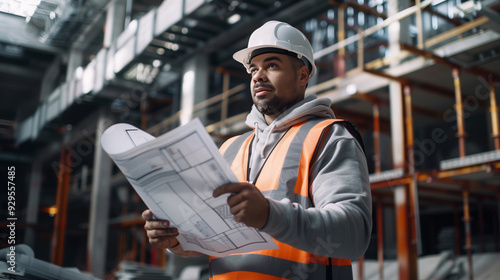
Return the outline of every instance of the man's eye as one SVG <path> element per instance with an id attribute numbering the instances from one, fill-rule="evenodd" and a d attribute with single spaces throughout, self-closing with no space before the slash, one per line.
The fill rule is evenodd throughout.
<path id="1" fill-rule="evenodd" d="M 270 63 L 268 67 L 270 68 L 274 68 L 278 65 L 271 63 L 271 65 Z"/>

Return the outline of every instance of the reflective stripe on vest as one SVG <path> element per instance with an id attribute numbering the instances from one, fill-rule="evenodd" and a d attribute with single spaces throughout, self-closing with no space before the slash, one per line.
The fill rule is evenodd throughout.
<path id="1" fill-rule="evenodd" d="M 312 120 L 295 125 L 286 133 L 268 157 L 255 184 L 263 193 L 267 197 L 277 200 L 287 198 L 305 208 L 313 207 L 313 203 L 309 195 L 310 180 L 309 175 L 311 161 L 316 155 L 319 144 L 326 129 L 336 122 L 340 122 L 343 120 L 325 119 L 321 120 Z M 256 251 L 244 254 L 237 254 L 219 258 L 210 257 L 210 268 L 212 279 L 352 279 L 351 260 L 329 258 L 311 254 L 275 240 L 281 249 Z M 241 182 L 247 181 L 248 151 L 253 134 L 252 132 L 230 139 L 220 149 L 227 161 L 231 164 L 231 168 Z"/>

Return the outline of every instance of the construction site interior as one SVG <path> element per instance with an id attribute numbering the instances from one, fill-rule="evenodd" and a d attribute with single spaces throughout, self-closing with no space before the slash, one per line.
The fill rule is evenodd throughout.
<path id="1" fill-rule="evenodd" d="M 233 136 L 250 130 L 244 123 L 252 104 L 249 87 L 250 75 L 231 57 L 235 51 L 245 48 L 251 32 L 269 20 L 285 21 L 302 31 L 312 43 L 318 73 L 310 81 L 306 93 L 329 98 L 336 117 L 354 122 L 363 137 L 370 174 L 373 226 L 370 244 L 364 256 L 353 264 L 354 279 L 498 279 L 500 272 L 500 139 L 498 109 L 500 82 L 500 1 L 496 0 L 279 0 L 0 0 L 0 136 L 0 168 L 4 175 L 15 166 L 15 214 L 8 214 L 7 195 L 1 194 L 2 230 L 0 248 L 11 247 L 8 217 L 16 217 L 15 243 L 30 246 L 37 260 L 66 268 L 71 267 L 100 279 L 147 279 L 136 276 L 146 272 L 160 279 L 208 279 L 206 258 L 181 258 L 150 246 L 140 213 L 147 208 L 122 174 L 100 147 L 100 137 L 109 124 L 128 123 L 157 136 L 198 117 L 218 146 Z M 197 277 L 186 278 L 190 272 Z"/>

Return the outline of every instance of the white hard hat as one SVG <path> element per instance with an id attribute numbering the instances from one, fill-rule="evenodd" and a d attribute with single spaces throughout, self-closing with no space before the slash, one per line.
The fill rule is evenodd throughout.
<path id="1" fill-rule="evenodd" d="M 314 63 L 312 46 L 309 41 L 302 32 L 287 23 L 276 21 L 269 21 L 253 32 L 249 38 L 248 47 L 237 52 L 232 56 L 235 60 L 243 64 L 247 70 L 252 58 L 260 54 L 271 52 L 279 52 L 280 49 L 288 54 L 292 53 L 292 55 L 304 61 L 309 68 L 311 78 L 316 72 L 316 67 Z"/>

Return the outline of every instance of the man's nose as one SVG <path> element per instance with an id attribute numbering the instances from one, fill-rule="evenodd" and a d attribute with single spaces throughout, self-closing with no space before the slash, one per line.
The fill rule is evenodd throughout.
<path id="1" fill-rule="evenodd" d="M 255 82 L 267 81 L 267 77 L 265 73 L 265 71 L 261 70 L 257 70 L 252 77 L 252 78 L 254 81 Z"/>

